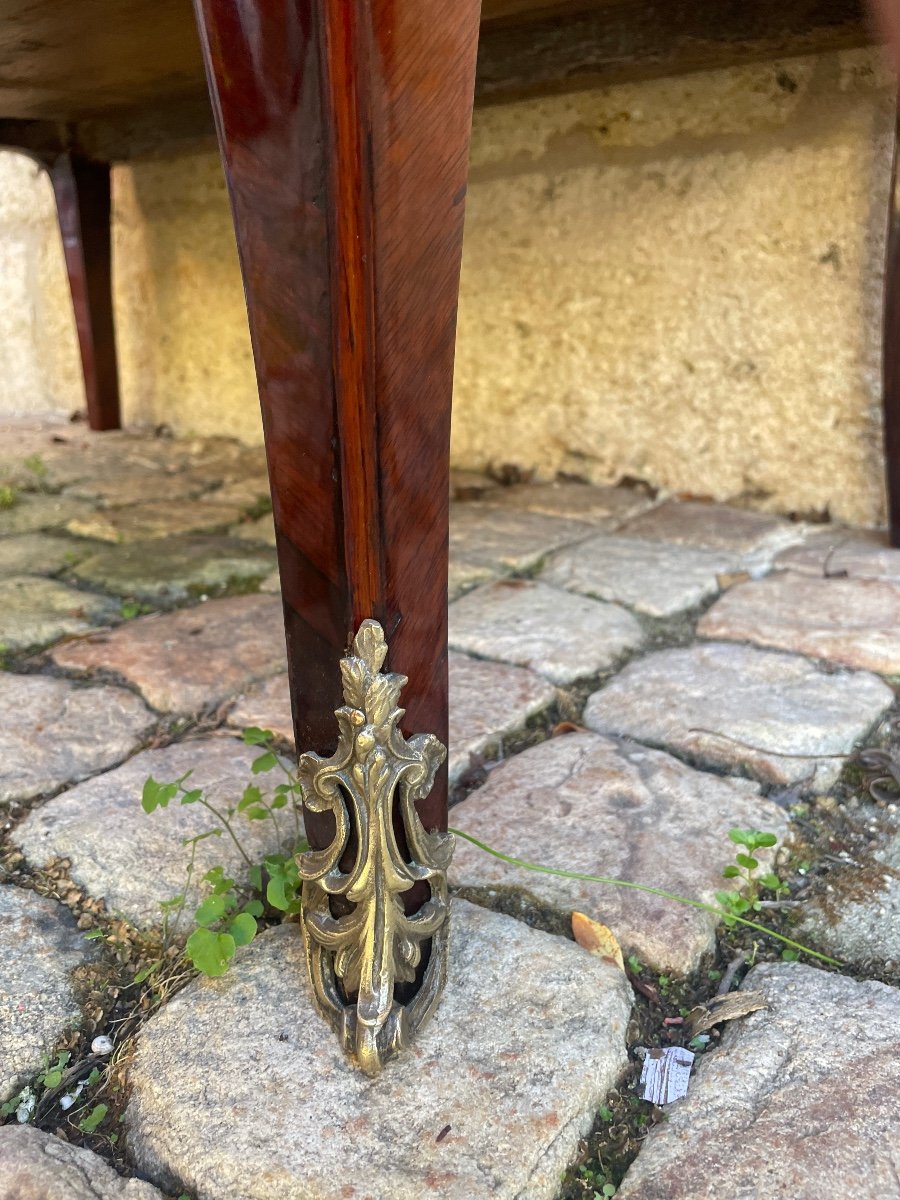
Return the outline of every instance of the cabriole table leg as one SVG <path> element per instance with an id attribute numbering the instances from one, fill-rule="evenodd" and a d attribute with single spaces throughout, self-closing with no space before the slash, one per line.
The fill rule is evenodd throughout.
<path id="1" fill-rule="evenodd" d="M 330 806 L 316 798 L 315 764 L 308 758 L 307 834 L 314 850 L 329 857 L 331 873 L 385 871 L 373 858 L 393 838 L 400 860 L 415 867 L 417 830 L 401 817 L 407 785 L 425 836 L 446 829 L 447 775 L 434 747 L 447 739 L 446 605 L 451 384 L 479 4 L 473 0 L 196 0 L 197 16 L 238 241 L 264 422 L 286 622 L 290 680 L 297 747 L 327 757 L 339 743 L 335 710 L 342 706 L 341 659 L 368 661 L 369 682 L 393 705 L 399 683 L 380 673 L 379 653 L 352 638 L 379 622 L 391 651 L 386 668 L 405 677 L 403 730 L 432 736 L 426 760 L 393 789 L 384 839 L 366 837 L 353 803 Z M 403 982 L 395 949 L 384 942 L 403 925 L 398 914 L 429 913 L 436 886 L 420 872 L 413 887 L 391 895 L 391 920 L 362 920 L 360 901 L 328 902 L 327 916 L 360 922 L 357 950 L 310 946 L 320 1004 L 343 1030 L 358 1020 L 375 1024 L 361 1064 L 373 1072 L 398 1043 L 388 1028 L 416 1022 L 432 943 L 428 934 L 414 983 Z M 362 693 L 347 702 L 357 741 L 342 733 L 341 747 L 361 753 L 371 737 L 391 740 L 385 712 L 368 710 Z M 393 742 L 387 758 L 424 748 L 412 738 L 405 751 Z M 351 814 L 345 838 L 338 807 Z M 383 975 L 372 983 L 376 960 Z"/>

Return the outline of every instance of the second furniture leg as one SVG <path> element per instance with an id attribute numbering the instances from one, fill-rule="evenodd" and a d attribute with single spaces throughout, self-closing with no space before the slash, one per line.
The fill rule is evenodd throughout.
<path id="1" fill-rule="evenodd" d="M 109 164 L 89 160 L 69 151 L 51 159 L 47 164 L 54 191 L 77 330 L 87 404 L 88 422 L 91 429 L 100 431 L 120 428 L 119 396 L 111 279 L 111 201 Z"/>

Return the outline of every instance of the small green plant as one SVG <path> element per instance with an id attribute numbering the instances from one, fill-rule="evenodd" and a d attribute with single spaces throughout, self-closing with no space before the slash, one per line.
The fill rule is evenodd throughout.
<path id="1" fill-rule="evenodd" d="M 220 977 L 228 968 L 237 948 L 252 942 L 267 907 L 286 916 L 299 911 L 301 881 L 295 856 L 309 847 L 301 836 L 301 786 L 274 750 L 273 732 L 252 727 L 243 732 L 243 742 L 263 750 L 250 766 L 255 777 L 279 770 L 285 775 L 268 796 L 257 783 L 248 784 L 235 804 L 223 808 L 209 800 L 203 789 L 189 786 L 190 770 L 176 780 L 161 783 L 150 777 L 144 783 L 141 804 L 147 814 L 166 807 L 177 798 L 181 805 L 201 804 L 217 823 L 210 829 L 183 842 L 190 849 L 184 890 L 161 905 L 163 913 L 162 939 L 164 950 L 176 936 L 196 870 L 197 845 L 210 837 L 229 837 L 247 866 L 247 882 L 239 885 L 219 864 L 207 870 L 201 878 L 206 894 L 192 914 L 194 927 L 186 939 L 185 956 L 197 970 L 210 977 Z M 270 821 L 281 846 L 290 847 L 290 852 L 269 854 L 260 862 L 253 859 L 240 837 L 241 822 Z M 134 979 L 140 984 L 162 966 L 161 958 L 145 967 Z"/>
<path id="2" fill-rule="evenodd" d="M 47 473 L 47 466 L 40 454 L 34 454 L 27 457 L 23 460 L 23 465 L 35 478 L 38 482 L 42 484 L 46 481 Z"/>
<path id="3" fill-rule="evenodd" d="M 46 1053 L 42 1056 L 43 1068 L 37 1079 L 45 1089 L 51 1089 L 57 1087 L 62 1081 L 63 1072 L 71 1057 L 70 1052 L 62 1051 L 57 1054 L 56 1061 L 51 1065 Z"/>
<path id="4" fill-rule="evenodd" d="M 123 601 L 120 607 L 120 614 L 123 619 L 127 620 L 131 620 L 137 617 L 151 613 L 154 611 L 152 607 L 134 600 L 129 599 Z"/>
<path id="5" fill-rule="evenodd" d="M 0 484 L 0 510 L 12 508 L 18 502 L 18 493 L 16 488 L 10 485 L 4 484 Z"/>
<path id="6" fill-rule="evenodd" d="M 79 1129 L 85 1133 L 92 1133 L 96 1131 L 105 1118 L 108 1112 L 108 1105 L 101 1103 L 94 1106 L 88 1115 L 81 1119 L 79 1123 Z"/>
<path id="7" fill-rule="evenodd" d="M 776 897 L 788 891 L 774 871 L 760 871 L 761 863 L 755 856 L 757 850 L 774 847 L 777 843 L 776 834 L 755 830 L 745 830 L 734 828 L 727 834 L 732 842 L 742 848 L 737 851 L 734 863 L 726 865 L 722 873 L 724 879 L 741 880 L 741 891 L 724 890 L 716 891 L 716 899 L 725 911 L 724 922 L 728 925 L 734 925 L 737 919 L 750 911 L 760 911 L 762 906 L 760 896 L 761 890 L 772 891 Z"/>

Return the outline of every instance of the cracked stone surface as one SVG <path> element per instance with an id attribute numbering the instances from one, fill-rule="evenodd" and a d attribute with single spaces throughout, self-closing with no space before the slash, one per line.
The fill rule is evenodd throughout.
<path id="1" fill-rule="evenodd" d="M 85 501 L 62 495 L 38 494 L 22 494 L 10 508 L 0 509 L 0 536 L 32 533 L 47 529 L 55 529 L 63 527 L 71 520 L 90 513 L 94 506 Z"/>
<path id="2" fill-rule="evenodd" d="M 123 546 L 105 546 L 75 566 L 72 572 L 77 579 L 119 596 L 171 604 L 231 590 L 254 591 L 258 583 L 269 575 L 276 565 L 274 552 L 264 547 L 252 546 L 241 540 L 221 535 L 187 535 L 183 534 L 131 543 Z"/>
<path id="3" fill-rule="evenodd" d="M 644 883 L 712 904 L 716 890 L 730 885 L 721 879 L 722 868 L 734 855 L 726 832 L 733 827 L 764 829 L 783 837 L 787 825 L 783 811 L 761 795 L 757 784 L 748 780 L 720 778 L 696 771 L 666 753 L 587 733 L 552 738 L 506 761 L 492 771 L 486 784 L 453 809 L 451 824 L 507 854 L 557 868 Z M 567 916 L 575 908 L 611 927 L 627 955 L 632 953 L 656 970 L 682 975 L 698 967 L 702 955 L 713 948 L 716 916 L 646 894 L 544 875 L 511 867 L 459 839 L 450 872 L 453 884 L 501 892 L 510 888 L 527 891 L 545 907 Z"/>
<path id="4" fill-rule="evenodd" d="M 165 538 L 182 534 L 223 531 L 240 517 L 241 510 L 238 506 L 202 501 L 187 502 L 168 499 L 116 509 L 99 510 L 87 516 L 74 519 L 67 524 L 66 529 L 72 535 L 116 543 Z"/>
<path id="5" fill-rule="evenodd" d="M 449 703 L 450 707 L 448 768 L 450 783 L 454 783 L 491 748 L 506 736 L 524 728 L 529 719 L 547 710 L 556 700 L 556 689 L 546 680 L 526 669 L 505 664 L 479 660 L 451 651 L 449 658 Z"/>
<path id="6" fill-rule="evenodd" d="M 476 587 L 494 580 L 508 572 L 499 568 L 479 563 L 470 562 L 463 558 L 451 556 L 448 571 L 448 598 L 450 602 L 458 598 Z"/>
<path id="7" fill-rule="evenodd" d="M 900 1175 L 900 991 L 877 982 L 860 982 L 798 963 L 763 964 L 748 972 L 743 987 L 763 991 L 770 1008 L 726 1025 L 721 1047 L 703 1056 L 686 1098 L 666 1108 L 668 1120 L 652 1128 L 617 1195 L 622 1200 L 721 1200 L 722 1195 L 750 1200 L 821 1200 L 825 1197 L 853 1196 L 854 1200 L 884 1200 L 897 1195 Z"/>
<path id="8" fill-rule="evenodd" d="M 585 595 L 622 604 L 653 617 L 668 617 L 697 606 L 719 591 L 719 578 L 735 567 L 734 557 L 721 552 L 695 547 L 650 542 L 635 538 L 600 535 L 553 555 L 540 574 L 540 578 L 549 584 Z"/>
<path id="9" fill-rule="evenodd" d="M 585 598 L 531 580 L 502 580 L 479 588 L 452 603 L 449 610 L 449 644 L 452 649 L 529 668 L 557 684 L 564 685 L 591 676 L 613 665 L 623 654 L 641 645 L 645 634 L 635 617 L 616 605 Z"/>
<path id="10" fill-rule="evenodd" d="M 47 575 L 56 574 L 89 554 L 94 547 L 88 544 L 49 534 L 29 533 L 0 539 L 0 576 L 36 574 Z"/>
<path id="11" fill-rule="evenodd" d="M 0 672 L 0 710 L 4 715 L 0 731 L 0 802 L 23 800 L 55 790 L 63 784 L 75 782 L 123 760 L 153 729 L 157 720 L 137 696 L 121 687 L 85 687 L 68 680 L 35 675 L 17 675 Z"/>
<path id="12" fill-rule="evenodd" d="M 803 543 L 782 552 L 774 562 L 777 567 L 819 577 L 830 576 L 847 576 L 854 578 L 880 579 L 900 584 L 900 550 L 890 548 L 886 532 L 876 530 L 855 530 L 837 527 L 823 530 L 810 535 Z"/>
<path id="13" fill-rule="evenodd" d="M 61 582 L 25 575 L 0 579 L 0 642 L 7 650 L 20 651 L 40 647 L 66 635 L 86 632 L 94 625 L 117 616 L 117 606 L 107 598 L 71 587 Z"/>
<path id="14" fill-rule="evenodd" d="M 787 571 L 736 586 L 721 597 L 697 624 L 698 634 L 709 638 L 751 642 L 890 675 L 900 674 L 900 586 L 882 580 L 845 578 L 823 579 Z"/>
<path id="15" fill-rule="evenodd" d="M 170 614 L 145 617 L 130 621 L 107 633 L 56 647 L 50 654 L 56 665 L 70 670 L 111 672 L 136 686 L 149 704 L 159 711 L 188 714 L 219 704 L 257 681 L 284 670 L 286 657 L 281 599 L 271 596 L 244 596 L 218 600 Z"/>
<path id="16" fill-rule="evenodd" d="M 527 670 L 498 663 L 472 659 L 452 651 L 449 656 L 449 685 L 450 727 L 448 763 L 450 782 L 454 783 L 483 752 L 507 735 L 524 728 L 529 719 L 547 709 L 556 699 L 556 689 L 544 679 Z M 281 740 L 294 745 L 287 674 L 279 674 L 240 697 L 228 715 L 228 724 L 238 730 L 253 726 L 271 730 Z"/>
<path id="17" fill-rule="evenodd" d="M 280 740 L 294 747 L 294 735 L 287 673 L 282 672 L 240 696 L 228 714 L 227 723 L 236 730 L 254 727 L 270 730 Z"/>
<path id="18" fill-rule="evenodd" d="M 592 526 L 581 521 L 524 511 L 509 510 L 489 504 L 466 503 L 451 505 L 450 526 L 450 551 L 452 556 L 469 563 L 499 570 L 523 572 L 534 568 L 546 555 L 563 546 L 582 540 L 594 531 Z"/>
<path id="19" fill-rule="evenodd" d="M 895 700 L 893 690 L 869 672 L 825 671 L 802 657 L 735 644 L 713 643 L 657 652 L 631 664 L 587 700 L 583 722 L 597 732 L 634 738 L 730 771 L 746 771 L 765 782 L 824 788 L 834 783 L 844 765 L 843 757 L 864 737 Z"/>
<path id="20" fill-rule="evenodd" d="M 67 909 L 57 902 L 11 885 L 0 885 L 0 1080 L 0 1103 L 12 1097 L 41 1066 L 41 1059 L 68 1030 L 78 1026 L 81 1016 L 72 981 L 72 972 L 92 960 L 94 952 L 78 929 Z M 0 1171 L 0 1190 L 4 1175 Z"/>
<path id="21" fill-rule="evenodd" d="M 760 568 L 769 564 L 777 553 L 803 538 L 806 530 L 803 525 L 786 521 L 782 518 L 754 511 L 698 502 L 670 500 L 626 522 L 621 531 L 625 535 L 717 550 L 740 556 L 745 565 Z"/>
<path id="22" fill-rule="evenodd" d="M 131 1074 L 132 1093 L 127 1112 L 130 1152 L 141 1170 L 175 1194 L 183 1187 L 197 1200 L 340 1197 L 344 1200 L 420 1200 L 425 1194 L 460 1200 L 490 1196 L 502 1200 L 552 1200 L 558 1192 L 560 1176 L 625 1062 L 624 1036 L 632 999 L 623 973 L 563 939 L 541 933 L 509 918 L 456 901 L 453 906 L 449 979 L 441 1004 L 408 1053 L 388 1065 L 380 1078 L 370 1081 L 345 1060 L 334 1035 L 312 1006 L 299 930 L 292 924 L 272 929 L 239 954 L 230 973 L 220 981 L 192 982 L 142 1028 Z"/>
<path id="23" fill-rule="evenodd" d="M 492 490 L 485 498 L 489 504 L 511 509 L 579 520 L 608 529 L 616 528 L 625 520 L 650 508 L 656 502 L 642 489 L 619 486 L 594 486 L 567 480 L 541 484 L 521 484 Z"/>
<path id="24" fill-rule="evenodd" d="M 124 1179 L 97 1154 L 32 1127 L 8 1125 L 0 1129 L 0 1200 L 165 1200 L 163 1194 L 149 1183 L 136 1179 Z"/>
<path id="25" fill-rule="evenodd" d="M 158 782 L 170 782 L 192 769 L 191 786 L 203 788 L 208 799 L 218 807 L 234 805 L 252 780 L 251 763 L 260 751 L 231 737 L 209 737 L 142 752 L 113 770 L 79 784 L 32 811 L 10 834 L 34 868 L 56 859 L 70 859 L 70 877 L 92 897 L 104 900 L 108 910 L 143 928 L 160 924 L 159 903 L 184 891 L 188 856 L 182 840 L 217 826 L 217 821 L 199 804 L 183 806 L 174 800 L 167 809 L 146 814 L 141 807 L 142 785 L 151 774 Z M 246 879 L 246 866 L 232 842 L 223 835 L 200 842 L 197 847 L 195 881 L 212 866 L 220 863 L 233 878 Z M 255 861 L 280 848 L 270 821 L 249 821 L 239 816 L 241 843 Z M 196 884 L 188 890 L 188 909 L 199 895 Z"/>

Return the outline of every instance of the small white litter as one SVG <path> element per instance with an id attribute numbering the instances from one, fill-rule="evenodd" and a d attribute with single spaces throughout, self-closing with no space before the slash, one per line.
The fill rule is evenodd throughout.
<path id="1" fill-rule="evenodd" d="M 686 1095 L 692 1066 L 695 1055 L 689 1050 L 681 1046 L 648 1049 L 640 1077 L 641 1095 L 643 1099 L 657 1105 L 668 1104 Z"/>

